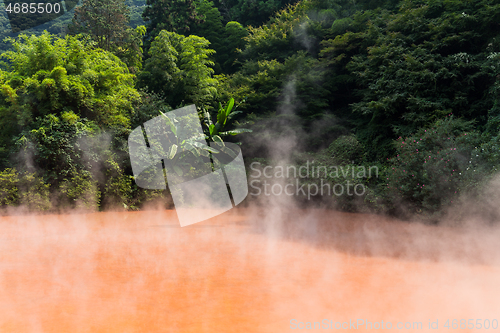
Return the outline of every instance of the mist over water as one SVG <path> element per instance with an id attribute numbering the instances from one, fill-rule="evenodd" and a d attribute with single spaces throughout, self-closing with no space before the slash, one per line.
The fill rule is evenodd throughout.
<path id="1" fill-rule="evenodd" d="M 408 331 L 427 331 L 428 321 L 438 320 L 442 332 L 446 319 L 496 319 L 500 293 L 497 286 L 500 275 L 499 227 L 477 229 L 411 224 L 372 215 L 341 213 L 324 210 L 302 210 L 274 207 L 253 206 L 245 209 L 236 209 L 205 222 L 180 228 L 174 211 L 157 211 L 1 217 L 0 265 L 0 332 L 291 332 L 290 320 L 295 319 L 301 322 L 329 320 L 342 322 L 360 319 L 376 322 L 423 322 L 423 328 Z M 372 331 L 360 326 L 359 331 Z"/>
<path id="2" fill-rule="evenodd" d="M 500 178 L 495 178 L 477 198 L 464 196 L 434 225 L 425 224 L 415 215 L 404 221 L 382 215 L 349 213 L 322 208 L 328 197 L 318 204 L 311 201 L 299 203 L 296 197 L 283 195 L 249 197 L 245 205 L 203 222 L 181 228 L 175 210 L 164 210 L 165 203 L 143 211 L 85 213 L 76 210 L 52 215 L 28 215 L 26 208 L 11 208 L 0 219 L 0 333 L 49 332 L 115 332 L 278 333 L 282 332 L 352 330 L 367 332 L 385 330 L 400 332 L 465 332 L 498 331 L 494 324 L 500 322 L 500 231 L 498 203 L 500 196 Z M 324 79 L 322 73 L 307 76 L 291 73 L 281 88 L 276 114 L 262 120 L 265 129 L 243 139 L 243 150 L 266 160 L 271 165 L 289 165 L 298 163 L 294 153 L 308 151 L 310 141 L 321 147 L 327 147 L 332 142 L 322 137 L 328 128 L 342 127 L 337 118 L 325 111 L 322 117 L 311 120 L 311 133 L 304 131 L 298 115 L 306 103 L 296 91 L 304 78 L 320 85 Z M 112 134 L 105 133 L 80 139 L 77 143 L 83 153 L 82 161 L 93 171 L 92 178 L 103 184 L 106 179 L 104 164 L 108 155 L 97 156 L 103 151 L 120 155 L 124 151 L 112 150 Z M 301 22 L 296 30 L 296 43 L 311 53 L 317 52 L 318 43 L 309 32 L 309 22 Z M 26 149 L 14 157 L 26 170 L 35 172 L 34 150 Z M 271 182 L 284 188 L 287 180 L 274 177 Z M 309 13 L 312 21 L 324 14 Z M 478 328 L 478 320 L 484 326 L 487 319 L 489 328 Z M 117 209 L 113 202 L 105 202 L 105 206 Z M 98 209 L 95 201 L 91 208 Z"/>
<path id="3" fill-rule="evenodd" d="M 394 331 L 422 332 L 439 331 L 478 331 L 466 328 L 449 329 L 454 320 L 498 321 L 500 265 L 500 226 L 481 222 L 480 217 L 464 219 L 460 214 L 462 223 L 454 223 L 455 215 L 451 214 L 438 225 L 427 225 L 417 222 L 409 223 L 378 215 L 344 213 L 318 208 L 299 209 L 293 198 L 285 196 L 260 196 L 245 208 L 237 208 L 204 222 L 181 228 L 174 210 L 150 210 L 135 212 L 68 213 L 57 215 L 13 215 L 0 217 L 0 332 L 293 332 L 319 322 L 317 330 L 335 330 L 355 322 L 357 331 L 371 331 L 390 322 Z M 296 137 L 283 135 L 269 149 L 279 163 L 285 164 L 293 160 L 290 153 L 297 144 Z M 397 330 L 398 322 L 409 327 Z M 286 90 L 293 94 L 293 84 Z"/>
<path id="4" fill-rule="evenodd" d="M 285 195 L 261 196 L 249 201 L 245 208 L 236 208 L 210 220 L 181 228 L 175 211 L 157 209 L 138 212 L 67 213 L 58 215 L 27 215 L 14 211 L 0 218 L 0 332 L 252 332 L 261 333 L 294 332 L 310 323 L 318 330 L 351 330 L 354 321 L 357 331 L 385 330 L 412 332 L 479 331 L 460 326 L 460 320 L 478 322 L 499 320 L 500 290 L 497 286 L 500 279 L 500 227 L 482 219 L 485 211 L 495 214 L 498 183 L 493 182 L 485 200 L 479 208 L 465 197 L 460 212 L 452 211 L 436 225 L 426 225 L 417 221 L 410 223 L 379 215 L 346 213 L 316 208 L 300 209 L 294 198 Z M 262 147 L 277 166 L 294 162 L 293 153 L 303 143 L 302 132 L 293 130 L 293 116 L 299 103 L 295 90 L 296 81 L 293 75 L 284 86 L 277 117 L 268 131 L 252 137 L 254 147 Z M 410 326 L 401 329 L 395 327 L 399 323 Z M 458 322 L 457 329 L 452 328 L 454 319 Z"/>

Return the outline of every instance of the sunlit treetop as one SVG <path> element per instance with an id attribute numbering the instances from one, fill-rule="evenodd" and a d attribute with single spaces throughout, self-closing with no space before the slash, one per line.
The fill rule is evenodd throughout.
<path id="1" fill-rule="evenodd" d="M 20 125 L 24 126 L 32 122 L 36 117 L 48 114 L 59 114 L 65 111 L 72 111 L 76 114 L 94 121 L 101 127 L 113 126 L 128 127 L 130 123 L 126 113 L 132 111 L 132 104 L 140 97 L 134 87 L 134 75 L 130 74 L 126 65 L 117 57 L 111 53 L 95 47 L 93 42 L 73 36 L 59 38 L 45 32 L 40 36 L 31 36 L 21 35 L 16 39 L 8 39 L 15 50 L 6 52 L 1 56 L 7 61 L 3 63 L 3 68 L 0 72 L 0 108 L 9 108 L 17 117 Z"/>

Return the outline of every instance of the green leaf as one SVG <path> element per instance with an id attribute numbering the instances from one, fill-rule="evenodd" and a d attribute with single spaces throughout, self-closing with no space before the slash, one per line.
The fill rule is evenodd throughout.
<path id="1" fill-rule="evenodd" d="M 215 149 L 208 146 L 203 146 L 205 147 L 200 147 L 202 150 L 207 151 L 211 153 L 213 153 L 218 154 L 219 152 L 219 151 Z"/>
<path id="2" fill-rule="evenodd" d="M 250 133 L 253 131 L 249 129 L 244 129 L 240 128 L 242 129 L 237 129 L 223 132 L 219 133 L 222 136 L 232 135 L 236 135 L 244 133 Z"/>
<path id="3" fill-rule="evenodd" d="M 217 142 L 222 143 L 223 146 L 224 144 L 224 143 L 222 139 L 219 135 L 215 135 L 212 137 L 213 141 Z"/>
<path id="4" fill-rule="evenodd" d="M 221 151 L 224 153 L 232 157 L 233 159 L 237 157 L 237 153 L 235 152 L 231 149 L 227 147 L 223 147 L 222 146 Z"/>
<path id="5" fill-rule="evenodd" d="M 199 153 L 201 156 L 208 157 L 210 156 L 209 152 L 203 149 L 199 149 Z"/>
<path id="6" fill-rule="evenodd" d="M 177 152 L 178 146 L 175 144 L 173 144 L 170 149 L 168 156 L 168 159 L 173 159 Z"/>
<path id="7" fill-rule="evenodd" d="M 166 119 L 167 123 L 170 127 L 171 131 L 175 134 L 173 135 L 177 135 L 177 128 L 170 118 L 167 116 L 161 111 L 160 110 L 161 115 Z"/>
<path id="8" fill-rule="evenodd" d="M 212 125 L 212 123 L 209 112 L 207 110 L 203 109 L 204 120 L 207 127 L 211 125 Z"/>
<path id="9" fill-rule="evenodd" d="M 190 152 L 196 157 L 200 157 L 200 154 L 199 149 L 192 147 L 194 148 L 187 150 Z"/>
<path id="10" fill-rule="evenodd" d="M 234 105 L 234 98 L 231 98 L 227 106 L 226 111 L 226 118 L 228 117 L 231 112 Z"/>
<path id="11" fill-rule="evenodd" d="M 218 113 L 217 118 L 217 123 L 219 126 L 224 124 L 225 123 L 226 115 L 225 110 L 221 108 Z"/>
<path id="12" fill-rule="evenodd" d="M 242 111 L 234 111 L 233 113 L 232 111 L 228 117 L 228 120 L 230 120 L 237 115 L 242 113 Z"/>

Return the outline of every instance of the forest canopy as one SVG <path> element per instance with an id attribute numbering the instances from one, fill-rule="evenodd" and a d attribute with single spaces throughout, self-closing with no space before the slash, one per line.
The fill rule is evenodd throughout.
<path id="1" fill-rule="evenodd" d="M 168 192 L 140 190 L 134 183 L 127 155 L 126 139 L 131 129 L 165 111 L 195 103 L 200 112 L 214 115 L 234 99 L 237 109 L 229 126 L 233 129 L 248 127 L 254 131 L 237 137 L 247 161 L 260 160 L 270 164 L 269 142 L 292 134 L 299 139 L 291 158 L 296 165 L 312 159 L 331 165 L 378 165 L 381 177 L 362 180 L 369 190 L 360 201 L 348 197 L 331 199 L 336 208 L 347 210 L 368 210 L 402 215 L 417 212 L 436 214 L 445 210 L 464 193 L 476 193 L 497 172 L 500 116 L 500 4 L 487 0 L 363 0 L 239 1 L 177 0 L 114 1 L 83 0 L 57 30 L 29 32 L 9 38 L 0 73 L 0 162 L 0 205 L 27 205 L 33 209 L 55 209 L 55 201 L 82 208 L 101 209 L 112 204 L 134 210 L 153 198 L 166 198 Z M 39 194 L 30 199 L 18 193 L 22 187 Z"/>

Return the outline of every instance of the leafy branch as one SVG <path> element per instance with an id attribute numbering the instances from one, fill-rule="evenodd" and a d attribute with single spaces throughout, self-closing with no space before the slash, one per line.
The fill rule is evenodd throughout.
<path id="1" fill-rule="evenodd" d="M 243 128 L 228 130 L 227 128 L 236 115 L 241 114 L 241 111 L 235 111 L 238 107 L 243 101 L 234 107 L 235 101 L 232 97 L 227 104 L 225 109 L 220 102 L 218 108 L 215 118 L 215 124 L 210 114 L 206 109 L 202 109 L 202 122 L 205 128 L 206 140 L 213 142 L 218 142 L 223 144 L 223 137 L 238 135 L 239 134 L 252 132 L 252 130 Z"/>

